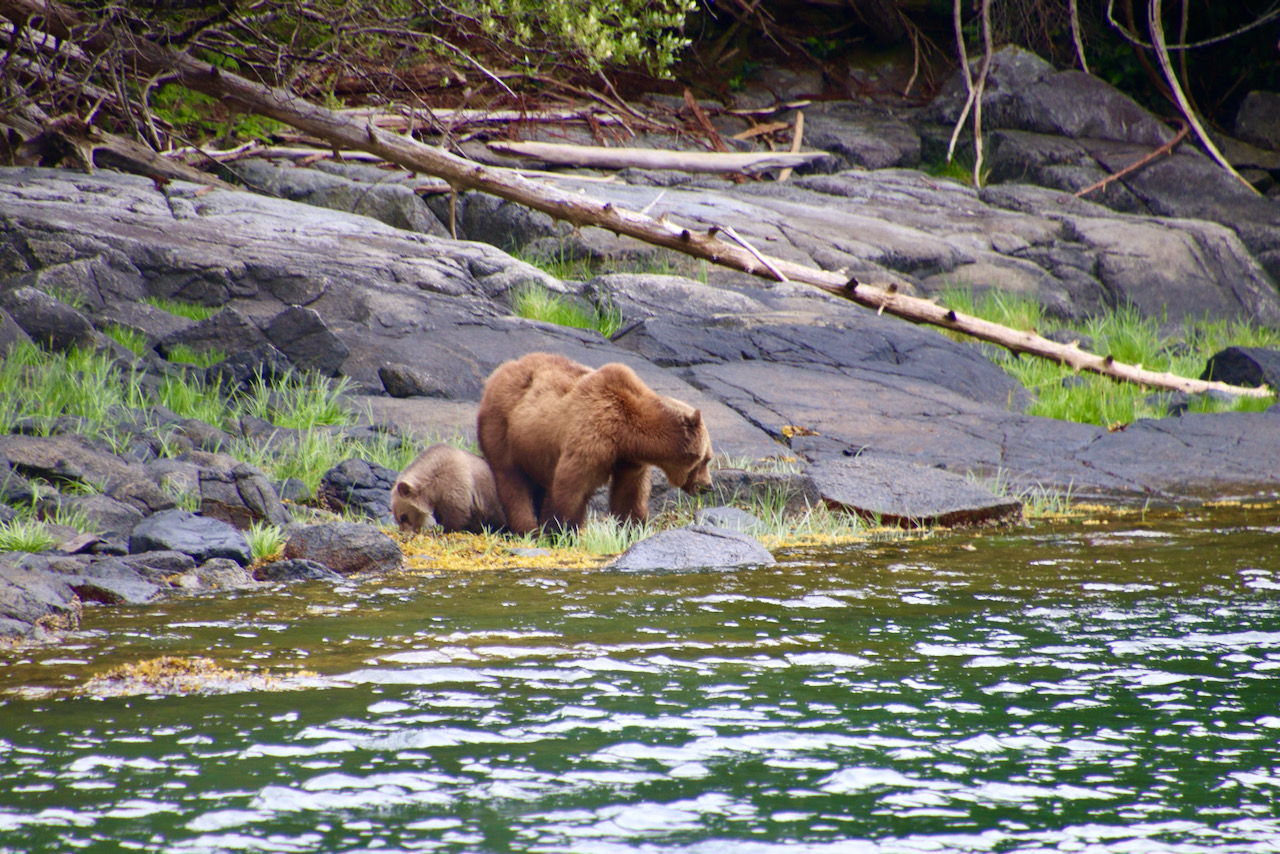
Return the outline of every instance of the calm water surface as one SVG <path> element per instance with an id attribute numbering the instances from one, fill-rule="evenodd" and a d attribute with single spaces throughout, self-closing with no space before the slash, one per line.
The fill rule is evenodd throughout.
<path id="1" fill-rule="evenodd" d="M 0 651 L 0 851 L 329 852 L 756 852 L 1280 851 L 1280 512 L 1237 507 L 1164 518 L 1134 516 L 1098 525 L 1072 524 L 780 555 L 781 565 L 763 570 L 642 574 L 525 571 L 396 579 L 337 588 L 313 584 L 170 602 L 144 609 L 89 609 L 81 632 L 66 646 Z M 213 695 L 92 697 L 76 690 L 111 666 L 166 655 L 208 655 L 229 668 L 320 674 L 302 690 Z"/>

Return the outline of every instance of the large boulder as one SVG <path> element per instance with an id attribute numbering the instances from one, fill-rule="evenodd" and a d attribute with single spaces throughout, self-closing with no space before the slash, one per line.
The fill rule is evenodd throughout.
<path id="1" fill-rule="evenodd" d="M 82 313 L 42 291 L 27 286 L 10 291 L 0 292 L 0 306 L 33 341 L 50 350 L 65 352 L 77 347 L 90 347 L 94 341 L 94 329 L 91 323 Z"/>
<path id="2" fill-rule="evenodd" d="M 287 560 L 307 560 L 316 562 L 344 576 L 369 572 L 385 573 L 400 568 L 403 564 L 403 554 L 396 542 L 374 526 L 355 523 L 336 523 L 308 526 L 296 530 L 285 543 L 283 557 Z"/>
<path id="3" fill-rule="evenodd" d="M 825 460 L 808 467 L 806 471 L 828 506 L 888 525 L 912 527 L 969 527 L 1019 522 L 1022 517 L 1022 505 L 1017 499 L 996 497 L 987 489 L 959 475 L 919 466 L 903 460 L 869 455 Z"/>
<path id="4" fill-rule="evenodd" d="M 219 557 L 231 559 L 244 566 L 252 561 L 251 549 L 243 534 L 232 525 L 221 520 L 200 516 L 185 510 L 173 509 L 154 514 L 135 526 L 129 541 L 130 554 L 157 550 L 176 551 L 191 556 L 198 564 Z"/>

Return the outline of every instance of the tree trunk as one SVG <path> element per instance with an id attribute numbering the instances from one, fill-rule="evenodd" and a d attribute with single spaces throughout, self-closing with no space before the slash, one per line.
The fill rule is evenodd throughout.
<path id="1" fill-rule="evenodd" d="M 715 237 L 716 228 L 704 233 L 537 184 L 507 170 L 483 166 L 433 146 L 352 121 L 286 91 L 261 85 L 128 33 L 101 26 L 87 27 L 73 11 L 51 0 L 0 0 L 0 13 L 18 26 L 33 22 L 49 34 L 76 42 L 91 55 L 116 54 L 139 76 L 166 74 L 186 87 L 222 100 L 231 106 L 275 119 L 341 147 L 365 150 L 410 169 L 440 177 L 458 191 L 471 189 L 489 193 L 543 212 L 578 227 L 594 226 L 759 276 L 805 283 L 859 304 L 915 322 L 933 324 L 996 343 L 1012 351 L 1046 358 L 1076 369 L 1148 386 L 1194 393 L 1216 390 L 1232 394 L 1261 397 L 1271 394 L 1265 386 L 1249 389 L 1146 370 L 1051 341 L 1034 333 L 1024 332 L 946 309 L 933 302 L 896 293 L 896 287 L 881 288 L 864 285 L 839 274 L 762 256 L 748 248 L 723 242 Z"/>

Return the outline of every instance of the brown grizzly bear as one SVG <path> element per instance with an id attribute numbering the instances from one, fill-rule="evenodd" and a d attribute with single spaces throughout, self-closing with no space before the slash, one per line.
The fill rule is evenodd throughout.
<path id="1" fill-rule="evenodd" d="M 504 526 L 505 519 L 490 468 L 483 459 L 462 449 L 438 443 L 424 451 L 402 472 L 392 487 L 390 503 L 393 516 L 402 531 L 409 533 L 439 524 L 445 532 L 465 531 L 479 533 L 486 528 L 495 530 Z"/>
<path id="2" fill-rule="evenodd" d="M 678 400 L 655 394 L 628 366 L 613 362 L 595 370 L 558 355 L 534 352 L 500 365 L 486 381 L 478 413 L 478 432 L 481 449 L 490 463 L 510 530 L 521 535 L 545 526 L 573 531 L 583 523 L 590 494 L 610 480 L 609 504 L 612 514 L 623 520 L 645 521 L 648 515 L 650 466 L 660 467 L 672 484 L 690 493 L 710 487 L 711 442 L 700 411 Z"/>

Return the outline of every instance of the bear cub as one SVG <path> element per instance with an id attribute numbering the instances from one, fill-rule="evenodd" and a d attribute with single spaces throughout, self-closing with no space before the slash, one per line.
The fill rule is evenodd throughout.
<path id="1" fill-rule="evenodd" d="M 392 486 L 390 503 L 393 516 L 402 531 L 407 534 L 437 525 L 447 532 L 465 531 L 475 533 L 502 528 L 506 523 L 490 467 L 482 458 L 453 446 L 437 444 L 422 452 L 400 475 Z"/>
<path id="2" fill-rule="evenodd" d="M 712 455 L 710 438 L 700 411 L 679 400 L 655 394 L 628 366 L 613 362 L 595 370 L 559 355 L 535 352 L 500 365 L 485 382 L 477 418 L 479 444 L 491 467 L 510 531 L 521 535 L 545 526 L 573 531 L 583 524 L 588 500 L 594 491 L 608 482 L 610 512 L 621 520 L 642 521 L 648 518 L 651 466 L 662 468 L 671 484 L 691 494 L 711 486 L 708 465 Z"/>

